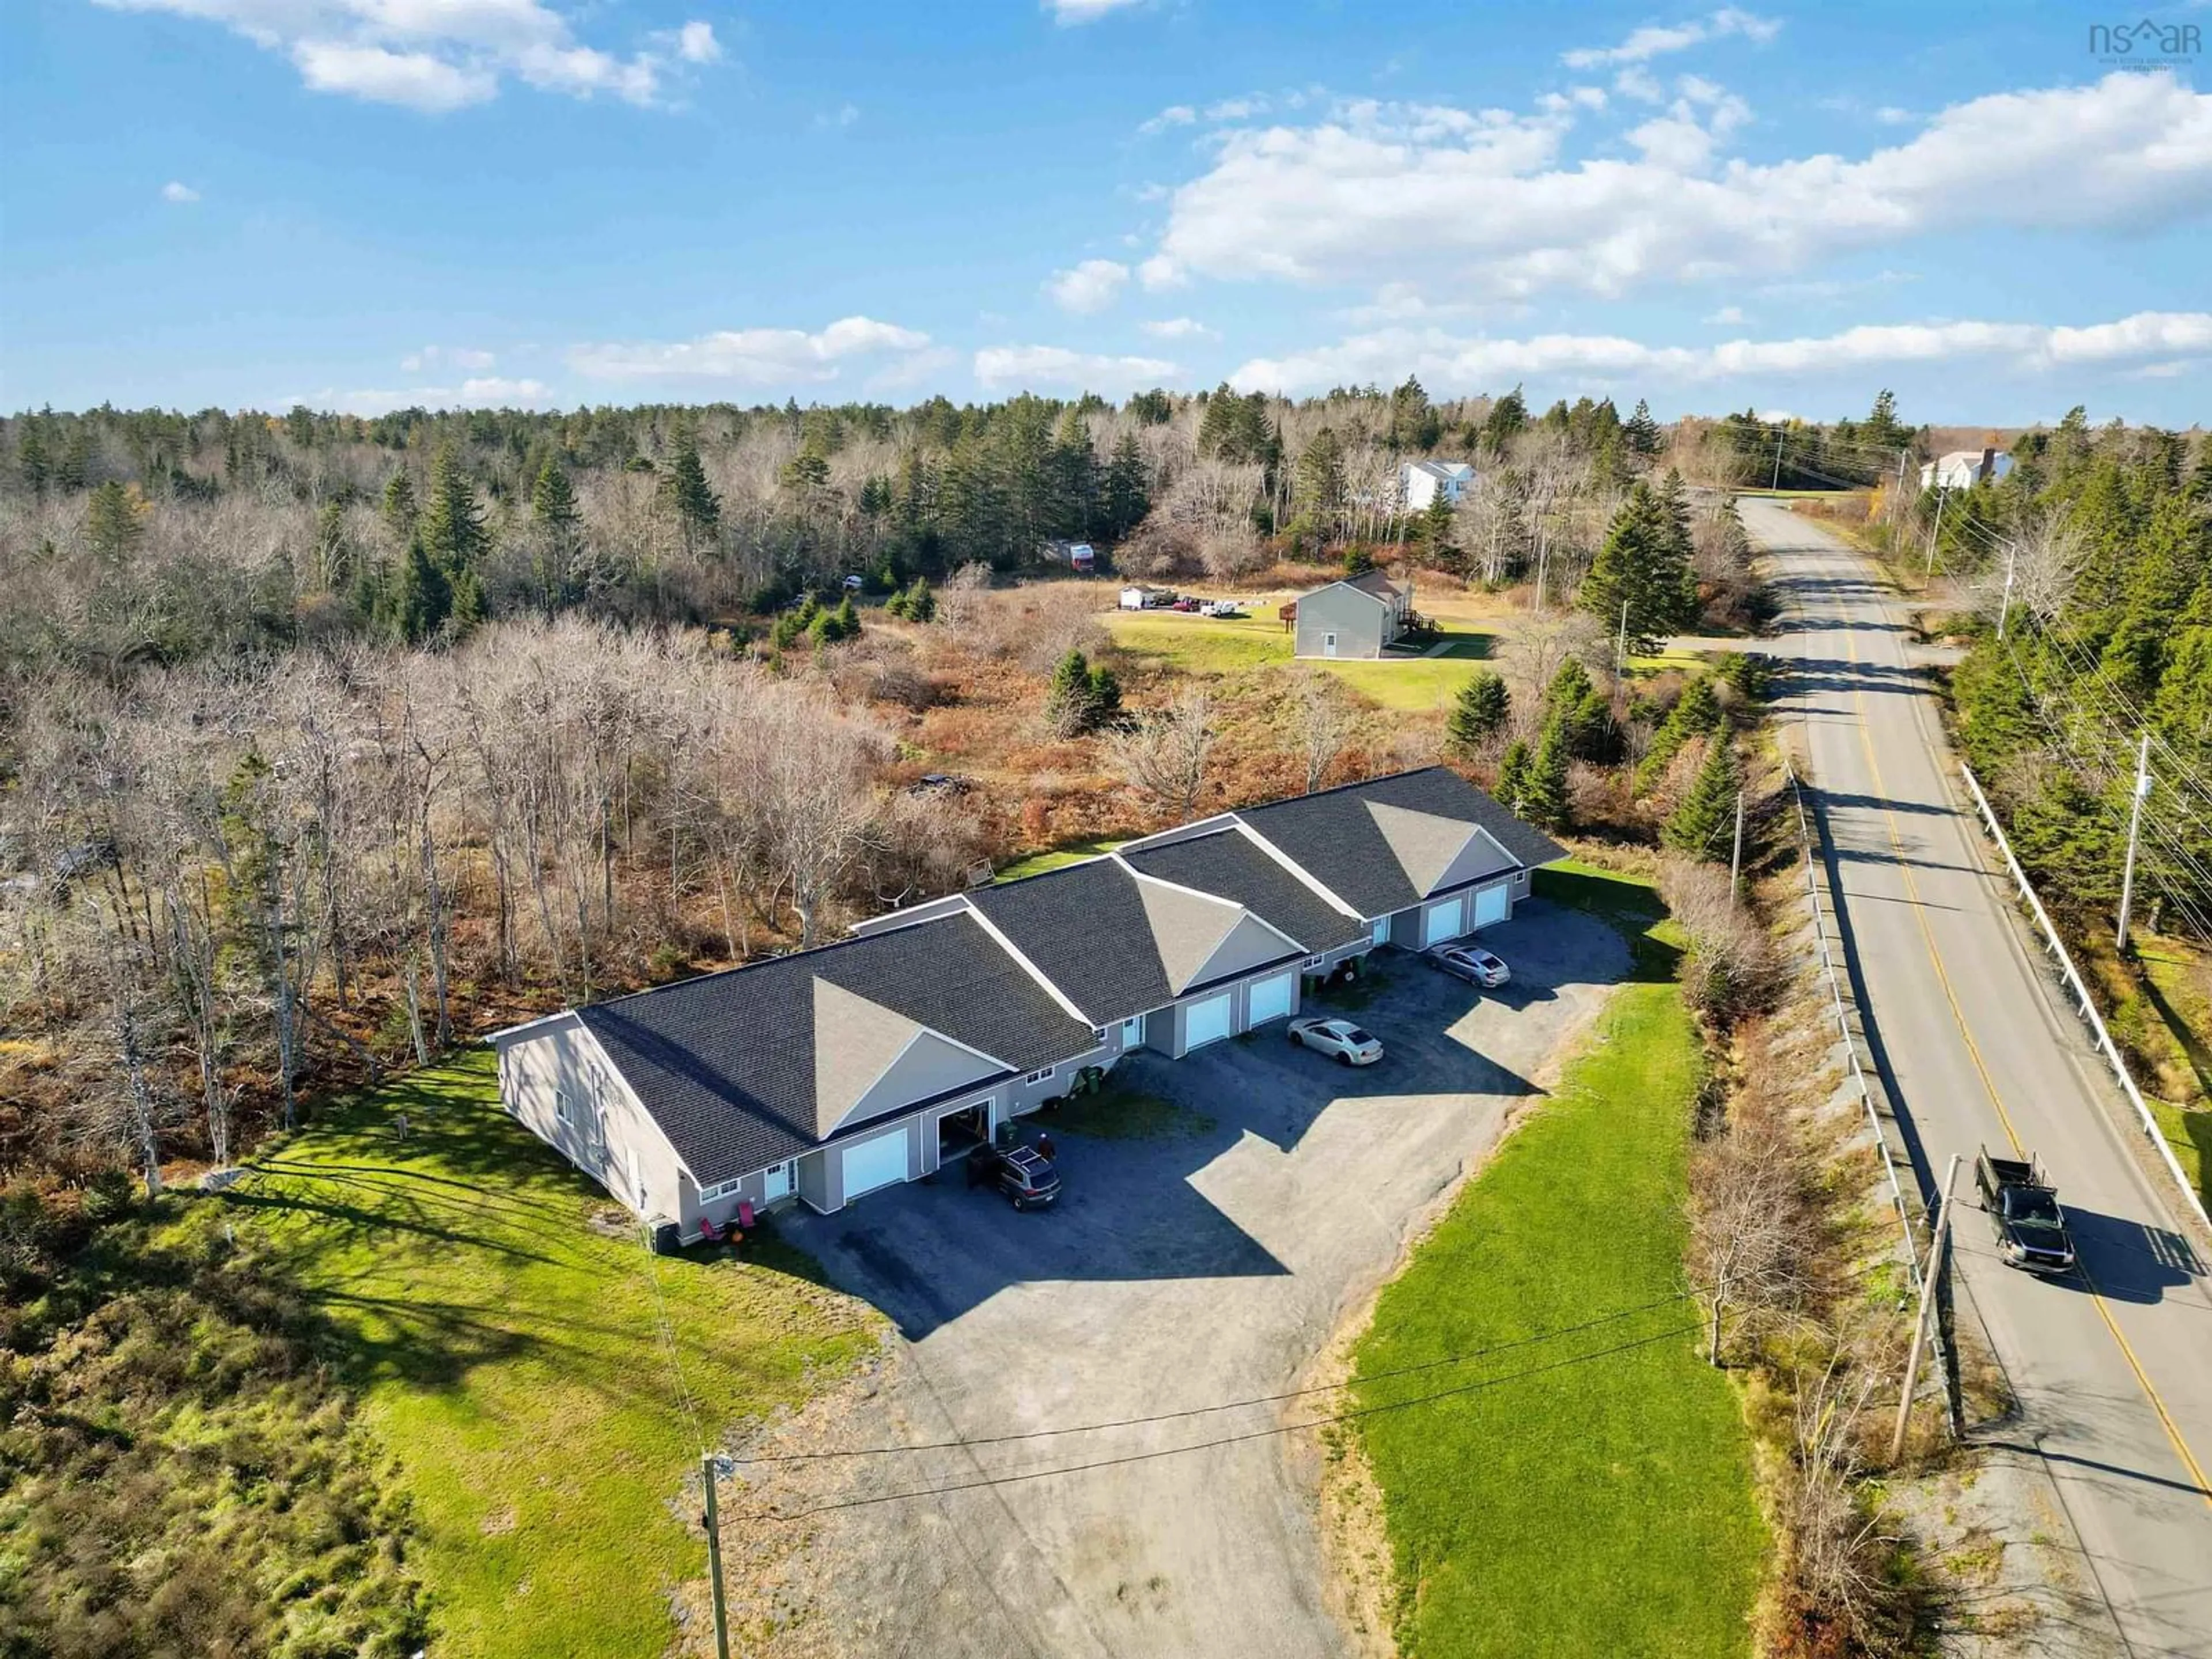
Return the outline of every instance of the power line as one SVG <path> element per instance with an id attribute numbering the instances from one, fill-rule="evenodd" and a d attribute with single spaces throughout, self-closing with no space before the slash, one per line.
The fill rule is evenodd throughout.
<path id="1" fill-rule="evenodd" d="M 795 1510 L 763 1510 L 732 1518 L 742 1521 L 793 1522 L 823 1514 L 1001 1486 L 1144 1462 L 1352 1421 L 1475 1394 L 1510 1382 L 1640 1349 L 1705 1329 L 1705 1322 L 1699 1320 L 1597 1351 L 1407 1399 L 1353 1408 L 1290 1424 L 1277 1425 L 1201 1441 L 1073 1464 L 985 1476 L 974 1480 L 812 1504 Z"/>
<path id="2" fill-rule="evenodd" d="M 1480 1358 L 1589 1330 L 1688 1299 L 1698 1292 L 1686 1291 L 1568 1326 L 1439 1358 L 1310 1387 L 1151 1414 L 999 1435 L 862 1448 L 735 1457 L 731 1460 L 738 1465 L 765 1465 L 967 1449 L 1140 1426 L 1262 1405 L 1275 1404 L 1467 1364 Z"/>

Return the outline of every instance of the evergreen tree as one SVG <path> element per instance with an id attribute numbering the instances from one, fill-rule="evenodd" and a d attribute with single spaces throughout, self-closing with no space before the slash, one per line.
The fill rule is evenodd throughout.
<path id="1" fill-rule="evenodd" d="M 1694 622 L 1698 610 L 1687 528 L 1666 498 L 1639 479 L 1617 514 L 1582 588 L 1578 603 L 1613 632 L 1625 625 L 1630 650 L 1651 653 L 1666 636 Z"/>
<path id="2" fill-rule="evenodd" d="M 1454 538 L 1455 516 L 1453 504 L 1442 490 L 1437 491 L 1423 511 L 1418 524 L 1417 537 L 1427 562 L 1436 568 L 1449 571 L 1456 569 L 1459 556 Z"/>
<path id="3" fill-rule="evenodd" d="M 1510 744 L 1502 757 L 1497 779 L 1496 798 L 1516 816 L 1524 816 L 1528 792 L 1528 778 L 1532 758 L 1526 741 L 1516 738 Z"/>
<path id="4" fill-rule="evenodd" d="M 1070 409 L 1063 414 L 1054 435 L 1049 459 L 1054 498 L 1049 527 L 1066 538 L 1090 535 L 1097 519 L 1102 478 L 1090 425 L 1078 409 Z"/>
<path id="5" fill-rule="evenodd" d="M 1094 729 L 1115 726 L 1121 723 L 1123 713 L 1121 689 L 1117 677 L 1108 666 L 1093 665 L 1089 673 L 1089 691 L 1091 725 Z"/>
<path id="6" fill-rule="evenodd" d="M 1334 540 L 1339 530 L 1346 488 L 1344 456 L 1341 443 L 1332 428 L 1323 425 L 1298 459 L 1294 480 L 1294 507 L 1297 526 L 1324 543 Z"/>
<path id="7" fill-rule="evenodd" d="M 395 538 L 404 543 L 413 536 L 418 516 L 417 501 L 410 475 L 404 469 L 395 472 L 388 481 L 382 496 L 382 516 Z"/>
<path id="8" fill-rule="evenodd" d="M 26 488 L 35 496 L 43 496 L 51 476 L 51 467 L 45 439 L 42 422 L 34 416 L 26 416 L 21 424 L 17 457 L 19 468 Z"/>
<path id="9" fill-rule="evenodd" d="M 1509 449 L 1513 441 L 1528 424 L 1528 409 L 1520 387 L 1516 386 L 1493 404 L 1481 430 L 1481 446 L 1491 456 L 1502 458 Z"/>
<path id="10" fill-rule="evenodd" d="M 564 543 L 573 538 L 580 529 L 581 514 L 568 475 L 556 459 L 549 458 L 537 474 L 532 490 L 532 518 L 539 528 Z"/>
<path id="11" fill-rule="evenodd" d="M 1489 670 L 1477 670 L 1457 693 L 1447 718 L 1446 738 L 1448 750 L 1464 757 L 1478 753 L 1503 727 L 1510 714 L 1510 694 L 1502 678 Z"/>
<path id="12" fill-rule="evenodd" d="M 1646 400 L 1639 398 L 1633 411 L 1623 428 L 1623 436 L 1630 452 L 1640 457 L 1648 458 L 1657 455 L 1663 446 L 1663 437 L 1659 425 L 1651 415 Z"/>
<path id="13" fill-rule="evenodd" d="M 837 639 L 850 640 L 859 637 L 862 630 L 853 599 L 848 592 L 836 611 Z"/>
<path id="14" fill-rule="evenodd" d="M 1691 739 L 1708 735 L 1722 727 L 1723 712 L 1711 677 L 1702 676 L 1688 684 L 1656 732 L 1638 773 L 1638 787 L 1648 788 L 1659 779 L 1674 757 Z"/>
<path id="15" fill-rule="evenodd" d="M 1392 394 L 1390 417 L 1384 438 L 1391 447 L 1399 451 L 1432 449 L 1441 437 L 1442 423 L 1418 378 L 1412 376 Z"/>
<path id="16" fill-rule="evenodd" d="M 1149 511 L 1149 475 L 1141 447 L 1134 434 L 1125 434 L 1117 441 L 1105 473 L 1102 494 L 1102 533 L 1117 541 L 1133 531 Z"/>
<path id="17" fill-rule="evenodd" d="M 136 547 L 144 532 L 145 503 L 120 481 L 110 480 L 99 485 L 88 497 L 84 520 L 85 538 L 94 552 L 105 560 L 121 561 Z"/>
<path id="18" fill-rule="evenodd" d="M 388 632 L 408 644 L 419 644 L 443 628 L 453 611 L 453 592 L 447 577 L 418 535 L 411 538 L 389 600 Z"/>
<path id="19" fill-rule="evenodd" d="M 1056 664 L 1048 690 L 1045 705 L 1046 721 L 1054 735 L 1065 738 L 1078 736 L 1094 728 L 1099 719 L 1097 692 L 1091 665 L 1081 650 L 1072 647 Z M 1118 685 L 1115 693 L 1118 702 Z"/>
<path id="20" fill-rule="evenodd" d="M 352 550 L 345 530 L 343 505 L 335 499 L 325 503 L 318 516 L 314 545 L 319 579 L 325 590 L 335 593 L 345 588 L 351 574 Z"/>
<path id="21" fill-rule="evenodd" d="M 1668 848 L 1705 861 L 1725 861 L 1731 854 L 1734 817 L 1741 777 L 1732 744 L 1725 732 L 1717 732 L 1710 739 L 1707 753 L 1692 788 L 1662 828 L 1662 840 Z"/>
<path id="22" fill-rule="evenodd" d="M 489 537 L 476 494 L 454 450 L 450 446 L 440 451 L 433 464 L 428 501 L 417 520 L 416 531 L 427 555 L 438 564 L 450 583 L 462 574 L 474 571 L 489 550 Z"/>
<path id="23" fill-rule="evenodd" d="M 1540 828 L 1555 830 L 1565 829 L 1569 821 L 1568 775 L 1571 741 L 1566 721 L 1555 716 L 1545 727 L 1534 756 L 1530 758 L 1522 787 L 1522 805 L 1518 815 Z"/>
<path id="24" fill-rule="evenodd" d="M 701 542 L 711 542 L 718 532 L 720 502 L 708 483 L 699 453 L 695 426 L 688 421 L 679 424 L 665 487 L 680 528 L 687 555 Z M 826 483 L 827 462 L 821 462 L 821 478 Z"/>

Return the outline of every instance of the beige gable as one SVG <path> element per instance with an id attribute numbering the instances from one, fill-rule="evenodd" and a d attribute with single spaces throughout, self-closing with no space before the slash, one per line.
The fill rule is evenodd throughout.
<path id="1" fill-rule="evenodd" d="M 816 1133 L 823 1138 L 830 1134 L 924 1029 L 917 1023 L 817 976 L 812 980 L 816 1091 Z"/>
<path id="2" fill-rule="evenodd" d="M 1437 882 L 1437 889 L 1450 888 L 1518 867 L 1518 862 L 1486 832 L 1478 829 Z"/>
<path id="3" fill-rule="evenodd" d="M 1428 894 L 1438 886 L 1476 833 L 1474 826 L 1461 821 L 1370 800 L 1364 804 L 1407 878 L 1419 893 Z"/>
<path id="4" fill-rule="evenodd" d="M 1250 914 L 1246 912 L 1188 982 L 1210 983 L 1285 957 L 1297 948 L 1291 940 Z"/>
<path id="5" fill-rule="evenodd" d="M 866 1091 L 844 1113 L 842 1123 L 863 1123 L 879 1115 L 920 1101 L 933 1099 L 1006 1071 L 1009 1068 L 924 1028 Z"/>
<path id="6" fill-rule="evenodd" d="M 1152 879 L 1137 877 L 1136 885 L 1169 986 L 1178 994 L 1193 981 L 1245 915 L 1240 906 L 1208 897 Z"/>

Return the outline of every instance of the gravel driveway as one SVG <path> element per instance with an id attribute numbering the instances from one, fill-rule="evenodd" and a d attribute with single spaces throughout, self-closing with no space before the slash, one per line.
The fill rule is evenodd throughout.
<path id="1" fill-rule="evenodd" d="M 1435 1202 L 1493 1139 L 1628 966 L 1618 935 L 1580 914 L 1534 902 L 1483 939 L 1514 965 L 1515 986 L 1483 996 L 1401 954 L 1388 957 L 1389 981 L 1358 1015 L 1387 1045 L 1383 1063 L 1352 1073 L 1288 1045 L 1278 1027 L 1173 1061 L 1142 1056 L 1124 1063 L 1130 1081 L 1190 1109 L 1184 1133 L 1134 1140 L 1056 1133 L 1066 1194 L 1054 1212 L 1023 1214 L 956 1178 L 877 1194 L 837 1216 L 794 1218 L 786 1234 L 819 1259 L 834 1282 L 883 1308 L 902 1339 L 848 1425 L 819 1444 L 900 1444 L 1010 1435 L 1182 1411 L 1295 1389 L 1347 1311 L 1363 1304 Z M 792 1539 L 806 1566 L 781 1598 L 793 1648 L 876 1655 L 1248 1655 L 1288 1659 L 1348 1652 L 1350 1639 L 1325 1602 L 1312 1436 L 1264 1432 L 1334 1407 L 1340 1397 L 1325 1395 L 1073 1434 L 784 1467 L 747 1500 L 785 1510 L 1116 1459 L 1244 1434 L 1236 1443 L 1031 1480 L 815 1514 Z"/>

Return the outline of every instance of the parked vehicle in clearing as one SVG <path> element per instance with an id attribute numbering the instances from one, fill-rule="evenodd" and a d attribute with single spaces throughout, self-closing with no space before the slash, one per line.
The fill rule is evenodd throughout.
<path id="1" fill-rule="evenodd" d="M 1384 1054 L 1380 1040 L 1351 1021 L 1340 1018 L 1309 1017 L 1292 1020 L 1286 1030 L 1291 1043 L 1332 1055 L 1340 1065 L 1365 1066 L 1377 1062 Z"/>
<path id="2" fill-rule="evenodd" d="M 1455 945 L 1435 947 L 1425 954 L 1431 964 L 1443 972 L 1483 988 L 1497 988 L 1510 982 L 1510 974 L 1508 965 L 1493 953 L 1479 947 Z"/>
<path id="3" fill-rule="evenodd" d="M 1017 1145 L 1003 1148 L 977 1147 L 967 1158 L 969 1186 L 989 1184 L 1008 1197 L 1017 1212 L 1048 1206 L 1058 1198 L 1060 1183 L 1054 1165 L 1033 1146 Z"/>
<path id="4" fill-rule="evenodd" d="M 1180 613 L 1195 613 L 1200 610 L 1200 602 L 1194 598 L 1187 596 L 1175 599 L 1167 608 Z"/>
<path id="5" fill-rule="evenodd" d="M 1989 1214 L 2002 1257 L 2008 1264 L 2039 1273 L 2064 1273 L 2074 1269 L 2077 1260 L 2064 1214 L 2056 1197 L 2056 1192 L 2033 1154 L 2020 1159 L 1995 1158 L 1983 1146 L 1976 1160 L 1976 1178 L 1984 1211 Z"/>
<path id="6" fill-rule="evenodd" d="M 1200 615 L 1217 619 L 1244 619 L 1248 612 L 1232 599 L 1203 601 L 1199 606 Z"/>

